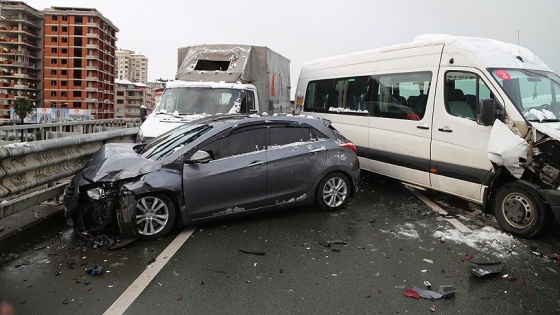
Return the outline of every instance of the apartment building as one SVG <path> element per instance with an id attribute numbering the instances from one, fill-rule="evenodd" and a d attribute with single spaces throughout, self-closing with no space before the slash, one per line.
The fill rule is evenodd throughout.
<path id="1" fill-rule="evenodd" d="M 116 102 L 115 107 L 115 118 L 140 118 L 140 108 L 142 105 L 146 106 L 150 99 L 153 105 L 153 93 L 150 93 L 151 88 L 142 83 L 136 82 L 132 82 L 128 80 L 116 79 L 115 81 L 116 87 L 115 91 L 116 95 L 115 98 Z"/>
<path id="2" fill-rule="evenodd" d="M 125 49 L 119 49 L 116 53 L 116 59 L 117 63 L 116 70 L 116 78 L 124 80 L 128 80 L 132 82 L 139 82 L 147 85 L 148 59 L 147 57 L 141 54 L 136 54 L 134 51 Z"/>
<path id="3" fill-rule="evenodd" d="M 118 29 L 112 22 L 95 9 L 91 8 L 53 7 L 43 10 L 44 20 L 44 108 L 63 108 L 84 110 L 91 114 L 95 119 L 115 118 L 115 67 L 116 33 Z"/>
<path id="4" fill-rule="evenodd" d="M 13 105 L 16 98 L 26 98 L 31 101 L 34 106 L 42 107 L 42 75 L 43 18 L 41 12 L 20 1 L 0 1 L 0 119 L 10 119 L 10 109 Z"/>

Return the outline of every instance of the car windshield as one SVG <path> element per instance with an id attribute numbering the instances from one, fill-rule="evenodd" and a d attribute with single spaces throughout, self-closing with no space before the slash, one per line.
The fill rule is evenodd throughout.
<path id="1" fill-rule="evenodd" d="M 558 121 L 560 118 L 560 78 L 555 73 L 551 72 L 534 70 L 514 69 L 488 69 L 496 81 L 499 83 L 515 106 L 523 115 L 529 121 Z"/>
<path id="2" fill-rule="evenodd" d="M 145 158 L 155 160 L 159 160 L 182 148 L 185 145 L 193 141 L 205 133 L 212 129 L 212 126 L 206 125 L 197 124 L 193 125 L 186 125 L 175 129 L 159 137 L 144 147 L 140 153 Z"/>
<path id="3" fill-rule="evenodd" d="M 242 91 L 238 89 L 222 88 L 200 87 L 176 87 L 165 90 L 155 110 L 155 114 L 170 114 L 179 115 L 202 114 L 206 114 L 210 115 L 217 114 L 238 113 L 242 97 Z"/>

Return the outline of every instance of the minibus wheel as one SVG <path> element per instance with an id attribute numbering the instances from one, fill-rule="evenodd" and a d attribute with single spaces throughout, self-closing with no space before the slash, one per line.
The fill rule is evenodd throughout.
<path id="1" fill-rule="evenodd" d="M 518 182 L 513 182 L 504 185 L 498 191 L 494 206 L 494 214 L 501 228 L 505 231 L 514 235 L 525 238 L 533 238 L 548 230 L 552 221 L 552 214 L 548 206 L 542 201 L 538 192 L 526 185 Z"/>

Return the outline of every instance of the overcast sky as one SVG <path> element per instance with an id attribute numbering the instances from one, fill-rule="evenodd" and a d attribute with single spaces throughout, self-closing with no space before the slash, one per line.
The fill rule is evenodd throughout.
<path id="1" fill-rule="evenodd" d="M 52 6 L 63 6 L 96 8 L 119 28 L 117 48 L 133 50 L 149 58 L 148 77 L 150 81 L 160 78 L 173 79 L 177 68 L 177 48 L 196 44 L 219 43 L 245 44 L 266 46 L 291 60 L 292 92 L 294 92 L 302 63 L 314 59 L 412 41 L 417 34 L 436 33 L 490 38 L 513 43 L 518 43 L 518 30 L 520 44 L 534 52 L 557 73 L 560 73 L 560 29 L 558 21 L 560 9 L 560 0 L 410 0 L 338 0 L 240 0 L 236 1 L 214 0 L 191 1 L 175 0 L 96 0 L 22 0 L 36 9 L 42 9 Z"/>

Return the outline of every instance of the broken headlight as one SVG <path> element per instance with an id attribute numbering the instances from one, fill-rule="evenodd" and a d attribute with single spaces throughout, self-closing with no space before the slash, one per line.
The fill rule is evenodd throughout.
<path id="1" fill-rule="evenodd" d="M 88 190 L 87 193 L 88 197 L 93 200 L 99 200 L 103 197 L 105 192 L 104 192 L 103 188 L 98 187 Z"/>

